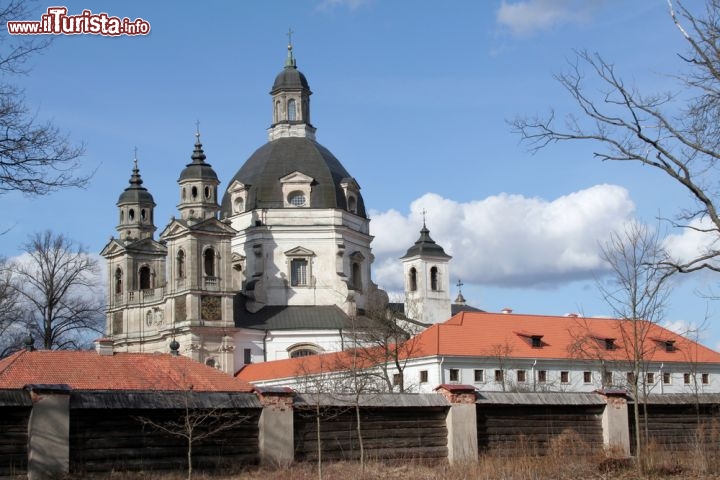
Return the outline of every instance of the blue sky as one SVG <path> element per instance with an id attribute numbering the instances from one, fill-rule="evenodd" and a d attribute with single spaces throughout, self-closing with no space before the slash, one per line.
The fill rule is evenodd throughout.
<path id="1" fill-rule="evenodd" d="M 607 315 L 610 309 L 601 302 L 594 280 L 604 271 L 598 257 L 598 243 L 632 217 L 653 225 L 691 203 L 684 191 L 655 171 L 637 166 L 602 163 L 592 158 L 593 144 L 558 144 L 531 156 L 507 122 L 517 116 L 574 111 L 572 102 L 552 75 L 565 71 L 575 49 L 586 49 L 610 59 L 626 80 L 649 92 L 674 88 L 684 44 L 668 17 L 666 1 L 584 1 L 562 0 L 422 2 L 375 0 L 262 1 L 169 3 L 132 1 L 85 2 L 64 2 L 71 15 L 86 9 L 150 22 L 149 36 L 111 38 L 91 35 L 57 36 L 49 49 L 34 59 L 32 73 L 17 79 L 38 118 L 54 120 L 72 139 L 87 144 L 83 169 L 96 172 L 87 190 L 65 190 L 40 199 L 5 194 L 2 227 L 12 229 L 0 237 L 0 253 L 12 258 L 28 234 L 47 228 L 65 233 L 98 253 L 116 230 L 116 199 L 127 184 L 136 146 L 142 176 L 157 204 L 155 219 L 159 231 L 176 211 L 178 173 L 189 160 L 198 119 L 208 160 L 225 184 L 254 150 L 266 142 L 271 115 L 270 88 L 285 59 L 288 27 L 292 27 L 295 56 L 312 89 L 312 116 L 319 142 L 331 150 L 358 181 L 373 221 L 376 282 L 392 292 L 400 287 L 398 258 L 416 240 L 425 208 L 431 235 L 455 258 L 451 264 L 452 285 L 462 278 L 464 296 L 475 306 L 494 312 L 508 306 L 521 313 Z M 699 274 L 676 283 L 665 319 L 674 324 L 692 324 L 710 317 L 704 343 L 720 347 L 720 308 L 700 295 L 716 283 L 713 274 Z M 675 230 L 676 243 L 688 248 L 694 240 Z M 51 3 L 38 2 L 36 21 Z M 702 2 L 685 2 L 696 11 Z"/>

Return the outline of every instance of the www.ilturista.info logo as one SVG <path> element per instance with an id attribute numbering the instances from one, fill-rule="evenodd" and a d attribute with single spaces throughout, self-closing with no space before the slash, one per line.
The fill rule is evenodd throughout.
<path id="1" fill-rule="evenodd" d="M 67 15 L 67 7 L 49 7 L 46 14 L 41 15 L 41 21 L 7 21 L 7 27 L 9 34 L 13 35 L 80 34 L 89 34 L 115 36 L 124 35 L 147 35 L 150 31 L 150 23 L 140 18 L 131 21 L 128 17 L 121 18 L 104 13 L 94 14 L 89 10 L 85 10 L 79 15 Z"/>

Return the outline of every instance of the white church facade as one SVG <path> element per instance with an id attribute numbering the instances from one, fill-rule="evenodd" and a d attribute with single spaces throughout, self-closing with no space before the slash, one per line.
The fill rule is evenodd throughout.
<path id="1" fill-rule="evenodd" d="M 178 183 L 178 213 L 155 238 L 154 198 L 144 185 L 136 161 L 128 185 L 119 197 L 117 234 L 101 251 L 107 262 L 108 296 L 106 329 L 116 351 L 141 352 L 168 352 L 172 341 L 182 354 L 232 374 L 248 364 L 342 350 L 366 323 L 365 310 L 388 302 L 386 294 L 371 281 L 372 249 L 369 222 L 360 186 L 335 156 L 315 140 L 316 128 L 311 124 L 310 90 L 306 77 L 298 70 L 290 44 L 284 69 L 277 76 L 271 90 L 272 116 L 268 142 L 253 153 L 221 191 L 221 183 L 206 156 L 198 132 L 191 160 L 180 172 Z M 424 224 L 419 238 L 402 259 L 407 296 L 405 314 L 427 325 L 444 321 L 451 317 L 449 257 L 431 238 Z"/>

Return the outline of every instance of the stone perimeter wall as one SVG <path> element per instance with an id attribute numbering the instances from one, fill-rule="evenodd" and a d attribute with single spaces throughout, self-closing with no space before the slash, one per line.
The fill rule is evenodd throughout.
<path id="1" fill-rule="evenodd" d="M 532 393 L 520 397 L 498 393 L 483 400 L 470 387 L 440 386 L 437 394 L 362 396 L 360 403 L 361 427 L 367 458 L 445 458 L 451 462 L 476 460 L 481 453 L 492 452 L 545 454 L 557 439 L 580 439 L 588 449 L 597 450 L 604 448 L 629 455 L 631 417 L 625 396 L 596 394 L 595 401 L 577 404 L 575 394 L 560 394 L 550 399 Z M 27 399 L 0 402 L 0 477 L 26 474 L 31 480 L 59 478 L 64 475 L 125 470 L 177 470 L 186 468 L 186 444 L 184 440 L 161 432 L 140 421 L 142 417 L 163 424 L 191 412 L 214 411 L 207 403 L 188 410 L 177 404 L 177 399 L 162 399 L 162 392 L 151 394 L 124 405 L 123 395 L 133 397 L 132 392 L 119 392 L 112 408 L 99 408 L 92 392 L 83 392 L 84 402 L 73 401 L 74 391 L 44 387 L 22 392 Z M 290 391 L 258 391 L 253 394 L 223 394 L 239 400 L 222 411 L 244 421 L 193 446 L 194 468 L 209 470 L 258 463 L 286 463 L 290 461 L 310 461 L 317 458 L 318 436 L 316 420 L 320 417 L 320 437 L 323 459 L 354 459 L 359 455 L 355 406 L 325 397 L 314 405 L 301 395 Z M 718 448 L 720 444 L 716 428 L 720 414 L 719 404 L 706 404 L 700 416 L 693 406 L 675 403 L 671 405 L 654 404 L 648 412 L 657 420 L 652 437 L 661 436 L 677 450 L 689 446 L 687 435 L 701 421 L 716 426 L 704 439 Z"/>

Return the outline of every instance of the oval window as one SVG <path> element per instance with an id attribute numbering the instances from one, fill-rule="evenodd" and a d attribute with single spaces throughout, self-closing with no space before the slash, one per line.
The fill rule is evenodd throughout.
<path id="1" fill-rule="evenodd" d="M 304 192 L 298 191 L 294 191 L 289 194 L 288 199 L 288 204 L 299 207 L 300 206 L 304 206 L 306 203 L 306 198 Z"/>

